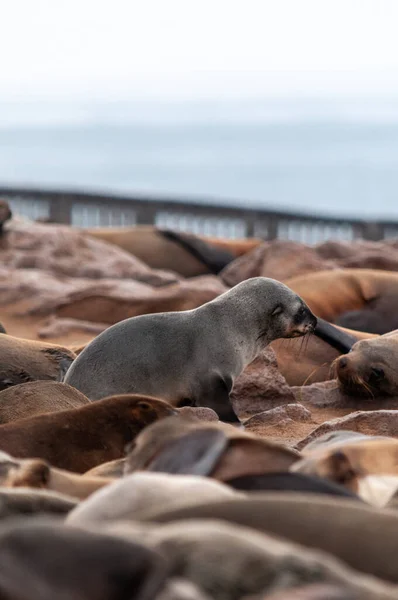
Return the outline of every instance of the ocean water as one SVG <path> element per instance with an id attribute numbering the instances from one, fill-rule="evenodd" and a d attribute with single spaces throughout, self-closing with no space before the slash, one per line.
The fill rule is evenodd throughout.
<path id="1" fill-rule="evenodd" d="M 38 103 L 34 104 L 0 103 L 0 185 L 11 184 L 125 193 L 148 193 L 163 196 L 176 196 L 183 201 L 198 200 L 233 205 L 289 210 L 313 214 L 373 218 L 398 219 L 398 102 L 371 103 L 356 101 L 341 104 L 312 101 L 291 102 L 286 100 L 269 102 L 145 103 Z"/>

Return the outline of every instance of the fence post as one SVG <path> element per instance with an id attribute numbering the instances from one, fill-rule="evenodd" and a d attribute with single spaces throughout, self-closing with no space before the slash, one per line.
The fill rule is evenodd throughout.
<path id="1" fill-rule="evenodd" d="M 49 207 L 49 217 L 52 222 L 64 224 L 71 224 L 72 220 L 72 208 L 74 203 L 71 199 L 66 196 L 59 197 L 53 197 L 49 199 L 50 206 Z"/>
<path id="2" fill-rule="evenodd" d="M 364 240 L 374 241 L 378 241 L 384 239 L 384 229 L 382 224 L 377 222 L 362 222 L 362 236 Z"/>

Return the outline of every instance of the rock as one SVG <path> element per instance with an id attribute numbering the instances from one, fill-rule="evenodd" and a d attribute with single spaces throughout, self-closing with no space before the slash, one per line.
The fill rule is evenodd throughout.
<path id="1" fill-rule="evenodd" d="M 295 403 L 295 398 L 293 393 L 284 378 L 279 371 L 274 351 L 269 346 L 252 362 L 236 380 L 232 392 L 230 396 L 234 409 L 240 418 L 253 415 L 282 405 Z"/>
<path id="2" fill-rule="evenodd" d="M 277 407 L 254 415 L 244 422 L 245 429 L 253 433 L 258 433 L 263 431 L 264 427 L 277 425 L 288 426 L 296 422 L 312 422 L 312 416 L 310 410 L 299 404 L 289 404 Z"/>
<path id="3" fill-rule="evenodd" d="M 38 336 L 41 339 L 46 339 L 59 337 L 66 335 L 72 331 L 74 332 L 79 331 L 92 334 L 93 337 L 104 331 L 109 326 L 106 324 L 74 319 L 65 319 L 59 318 L 52 316 L 44 326 L 39 329 Z"/>
<path id="4" fill-rule="evenodd" d="M 105 327 L 129 317 L 148 313 L 178 310 L 189 310 L 213 299 L 227 290 L 218 278 L 210 275 L 183 280 L 167 286 L 155 287 L 130 279 L 113 279 L 103 278 L 95 281 L 89 278 L 62 276 L 36 269 L 18 269 L 0 266 L 0 305 L 16 304 L 14 315 L 44 316 L 56 313 L 58 317 L 66 319 L 76 319 L 102 325 Z"/>
<path id="5" fill-rule="evenodd" d="M 358 410 L 367 410 L 372 411 L 381 409 L 398 409 L 398 397 L 381 396 L 369 397 L 348 395 L 342 392 L 337 380 L 330 380 L 328 381 L 315 383 L 307 386 L 297 387 L 290 387 L 298 403 L 299 402 L 310 407 L 325 408 L 352 408 Z"/>
<path id="6" fill-rule="evenodd" d="M 217 277 L 209 275 L 187 279 L 171 285 L 155 288 L 129 281 L 118 282 L 113 281 L 105 287 L 98 284 L 68 295 L 59 302 L 55 312 L 60 317 L 78 319 L 102 323 L 113 324 L 125 319 L 139 315 L 163 312 L 191 310 L 200 306 L 212 300 L 225 291 L 225 287 Z"/>
<path id="7" fill-rule="evenodd" d="M 294 242 L 286 241 L 273 241 L 264 243 L 248 253 L 237 259 L 224 268 L 220 274 L 221 279 L 228 285 L 233 286 L 249 277 L 264 276 L 283 281 L 293 277 L 318 270 L 323 270 L 337 268 L 337 264 L 333 261 L 325 259 L 319 256 L 314 248 Z"/>
<path id="8" fill-rule="evenodd" d="M 348 415 L 325 422 L 312 431 L 307 437 L 299 442 L 296 446 L 299 450 L 320 436 L 333 431 L 342 430 L 348 430 L 370 435 L 398 437 L 398 411 L 394 410 L 376 410 L 374 411 L 357 411 Z"/>
<path id="9" fill-rule="evenodd" d="M 193 417 L 201 421 L 218 421 L 219 419 L 217 413 L 211 409 L 206 407 L 182 407 L 179 409 L 179 415 L 183 417 Z"/>
<path id="10" fill-rule="evenodd" d="M 153 286 L 159 286 L 179 281 L 180 277 L 174 273 L 151 269 L 137 258 L 115 246 L 89 236 L 80 231 L 67 226 L 29 222 L 13 221 L 8 227 L 0 251 L 0 258 L 2 265 L 17 269 L 21 268 L 38 269 L 60 276 L 83 277 L 96 279 L 107 278 L 119 279 L 126 278 L 146 283 Z"/>

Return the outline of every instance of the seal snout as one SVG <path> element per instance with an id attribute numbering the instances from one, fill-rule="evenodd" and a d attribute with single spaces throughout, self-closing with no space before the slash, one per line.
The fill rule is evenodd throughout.
<path id="1" fill-rule="evenodd" d="M 350 393 L 354 393 L 360 395 L 373 395 L 374 390 L 380 393 L 387 393 L 387 388 L 388 384 L 384 368 L 378 364 L 371 363 L 362 355 L 359 348 L 347 355 L 343 355 L 335 361 L 336 373 L 337 378 L 342 389 Z"/>

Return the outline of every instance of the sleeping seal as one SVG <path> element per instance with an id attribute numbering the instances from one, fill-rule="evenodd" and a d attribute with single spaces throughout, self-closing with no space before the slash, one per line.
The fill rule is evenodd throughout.
<path id="1" fill-rule="evenodd" d="M 266 345 L 275 339 L 297 337 L 313 331 L 316 325 L 316 318 L 299 296 L 282 283 L 267 278 L 259 277 L 246 280 L 210 302 L 190 311 L 144 315 L 124 320 L 105 330 L 84 349 L 66 373 L 65 382 L 79 390 L 92 400 L 97 400 L 112 394 L 139 392 L 164 398 L 174 405 L 206 406 L 214 409 L 222 420 L 229 421 L 238 421 L 228 400 L 235 379 Z"/>

